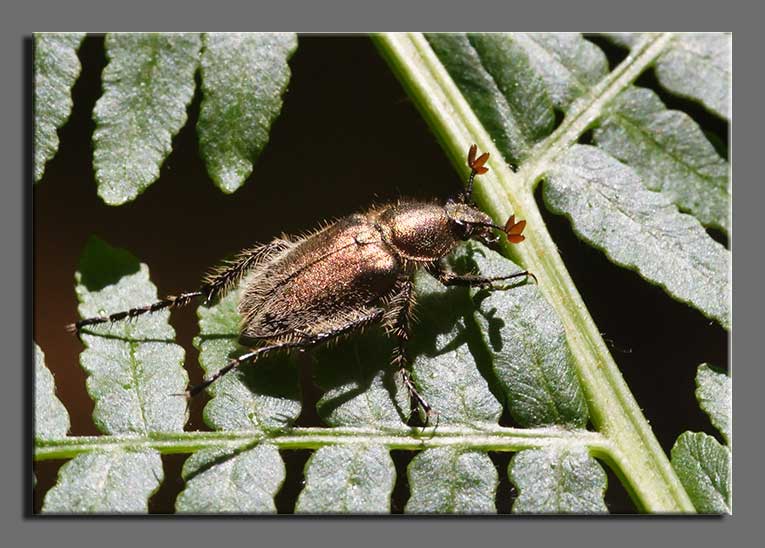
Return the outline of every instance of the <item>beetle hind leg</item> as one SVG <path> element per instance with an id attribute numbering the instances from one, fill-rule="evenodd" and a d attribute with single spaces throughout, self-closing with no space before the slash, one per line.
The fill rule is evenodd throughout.
<path id="1" fill-rule="evenodd" d="M 85 318 L 66 326 L 67 331 L 80 335 L 82 329 L 89 326 L 116 322 L 127 319 L 132 319 L 142 315 L 169 308 L 178 308 L 187 305 L 202 297 L 207 304 L 222 297 L 239 282 L 246 273 L 272 255 L 288 247 L 290 243 L 283 240 L 276 240 L 268 244 L 255 247 L 239 253 L 233 260 L 214 270 L 206 276 L 198 290 L 183 293 L 177 296 L 170 296 L 147 305 L 113 313 L 108 315 Z"/>
<path id="2" fill-rule="evenodd" d="M 108 323 L 114 323 L 126 319 L 132 319 L 142 315 L 169 308 L 176 308 L 189 304 L 198 298 L 206 296 L 204 290 L 187 292 L 177 296 L 170 296 L 147 305 L 113 313 L 108 315 L 85 318 L 73 323 L 67 325 L 66 330 L 71 333 L 80 334 L 83 328 L 93 325 Z"/>
<path id="3" fill-rule="evenodd" d="M 410 412 L 414 412 L 415 408 L 421 408 L 425 416 L 425 427 L 429 424 L 431 416 L 438 414 L 417 390 L 407 366 L 409 362 L 406 350 L 406 345 L 410 336 L 410 330 L 415 300 L 413 283 L 411 279 L 406 279 L 399 284 L 399 289 L 391 301 L 391 313 L 388 319 L 389 330 L 396 336 L 396 344 L 393 351 L 392 364 L 397 369 L 397 373 L 401 375 L 403 382 L 409 394 L 411 402 L 416 402 Z"/>

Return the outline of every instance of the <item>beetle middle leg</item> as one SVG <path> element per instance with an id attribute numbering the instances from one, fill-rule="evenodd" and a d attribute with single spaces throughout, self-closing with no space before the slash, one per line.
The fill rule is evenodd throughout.
<path id="1" fill-rule="evenodd" d="M 225 366 L 199 384 L 189 388 L 186 392 L 187 397 L 194 397 L 224 375 L 244 364 L 278 351 L 295 349 L 306 350 L 313 347 L 373 323 L 380 322 L 385 311 L 381 308 L 374 308 L 355 318 L 341 325 L 336 326 L 324 332 L 314 333 L 309 333 L 302 331 L 296 331 L 298 339 L 268 345 L 256 348 L 232 360 Z"/>
<path id="2" fill-rule="evenodd" d="M 406 278 L 400 282 L 398 291 L 391 300 L 391 316 L 388 321 L 396 338 L 396 344 L 394 348 L 392 362 L 401 376 L 404 384 L 408 391 L 410 398 L 414 400 L 426 415 L 425 426 L 429 423 L 431 415 L 436 414 L 430 405 L 418 391 L 407 368 L 408 360 L 406 349 L 406 344 L 409 340 L 411 320 L 415 303 L 414 288 L 411 278 Z"/>
<path id="3" fill-rule="evenodd" d="M 237 368 L 241 365 L 279 350 L 284 350 L 300 346 L 304 344 L 300 342 L 285 342 L 285 343 L 269 345 L 253 349 L 251 351 L 231 360 L 228 364 L 217 371 L 210 377 L 204 380 L 199 384 L 192 386 L 186 391 L 185 395 L 190 398 L 194 397 L 224 375 Z"/>

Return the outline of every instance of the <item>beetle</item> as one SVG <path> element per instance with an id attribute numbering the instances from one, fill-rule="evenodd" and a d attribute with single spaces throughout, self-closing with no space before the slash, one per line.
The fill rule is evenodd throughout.
<path id="1" fill-rule="evenodd" d="M 521 277 L 536 279 L 528 270 L 491 278 L 474 274 L 460 275 L 449 270 L 442 261 L 461 241 L 476 240 L 491 246 L 499 240 L 493 230 L 502 231 L 511 243 L 521 243 L 526 222 L 511 216 L 504 227 L 495 225 L 490 217 L 478 209 L 471 200 L 474 178 L 487 171 L 488 152 L 476 158 L 477 146 L 471 145 L 467 158 L 470 174 L 465 190 L 445 203 L 404 199 L 344 217 L 306 236 L 295 238 L 285 236 L 240 252 L 235 258 L 210 272 L 198 290 L 169 297 L 146 306 L 102 316 L 83 319 L 67 327 L 78 334 L 86 326 L 128 319 L 166 308 L 180 307 L 202 297 L 207 304 L 219 299 L 236 286 L 243 284 L 238 309 L 241 316 L 241 342 L 251 350 L 236 358 L 199 384 L 189 388 L 184 395 L 192 398 L 224 375 L 243 364 L 277 351 L 304 350 L 355 332 L 374 324 L 382 324 L 388 334 L 396 338 L 392 359 L 413 402 L 425 412 L 426 422 L 434 411 L 417 390 L 408 371 L 406 349 L 414 305 L 413 274 L 423 267 L 445 285 L 477 286 L 498 289 L 495 283 Z"/>

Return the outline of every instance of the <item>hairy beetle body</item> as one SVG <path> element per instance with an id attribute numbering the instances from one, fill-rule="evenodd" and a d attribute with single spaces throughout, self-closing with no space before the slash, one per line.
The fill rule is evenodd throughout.
<path id="1" fill-rule="evenodd" d="M 286 244 L 286 250 L 266 259 L 255 271 L 246 278 L 239 308 L 243 319 L 242 334 L 246 337 L 265 340 L 272 344 L 283 340 L 316 336 L 330 331 L 354 317 L 363 317 L 393 291 L 402 266 L 367 215 L 351 215 L 304 239 Z"/>
<path id="2" fill-rule="evenodd" d="M 374 222 L 388 246 L 402 261 L 413 261 L 422 266 L 433 262 L 450 253 L 460 240 L 456 225 L 450 220 L 443 205 L 427 202 L 405 201 L 388 206 L 375 215 L 370 221 Z"/>
<path id="3" fill-rule="evenodd" d="M 435 203 L 407 200 L 343 218 L 319 231 L 294 242 L 280 238 L 265 247 L 271 250 L 259 253 L 260 261 L 250 266 L 253 270 L 246 278 L 239 308 L 242 319 L 242 336 L 274 344 L 290 340 L 311 339 L 337 330 L 350 321 L 370 316 L 392 299 L 399 288 L 400 277 L 412 274 L 417 268 L 428 267 L 452 251 L 460 241 L 460 227 L 449 216 L 444 206 Z"/>
<path id="4" fill-rule="evenodd" d="M 193 396 L 239 365 L 275 351 L 295 349 L 303 350 L 354 332 L 372 324 L 381 323 L 396 340 L 393 359 L 413 400 L 430 416 L 431 408 L 418 392 L 406 369 L 406 348 L 414 303 L 412 275 L 419 269 L 426 269 L 445 285 L 493 287 L 494 282 L 532 275 L 527 271 L 489 278 L 474 274 L 461 275 L 450 271 L 441 261 L 461 241 L 472 239 L 491 245 L 498 240 L 493 230 L 503 231 L 511 243 L 521 243 L 525 221 L 517 222 L 512 215 L 504 227 L 495 225 L 490 217 L 476 208 L 470 200 L 474 176 L 486 172 L 487 152 L 477 158 L 474 144 L 467 155 L 471 173 L 466 192 L 442 205 L 434 202 L 404 200 L 345 217 L 307 236 L 294 239 L 284 237 L 242 252 L 232 261 L 213 271 L 207 276 L 199 290 L 167 298 L 147 306 L 100 317 L 82 319 L 71 327 L 78 332 L 85 326 L 135 317 L 145 313 L 186 304 L 202 296 L 208 303 L 218 299 L 239 284 L 242 288 L 238 309 L 242 318 L 241 340 L 251 347 L 251 351 L 234 359 L 199 385 L 191 388 L 186 394 Z"/>

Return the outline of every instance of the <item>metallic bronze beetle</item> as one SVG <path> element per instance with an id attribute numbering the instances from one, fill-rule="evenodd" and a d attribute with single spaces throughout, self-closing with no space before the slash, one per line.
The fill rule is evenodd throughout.
<path id="1" fill-rule="evenodd" d="M 235 259 L 210 273 L 199 290 L 167 298 L 147 306 L 100 317 L 83 319 L 69 327 L 78 332 L 85 326 L 121 320 L 166 308 L 185 305 L 200 297 L 209 302 L 219 299 L 244 279 L 238 308 L 242 318 L 242 342 L 252 350 L 233 360 L 210 377 L 187 391 L 188 396 L 196 395 L 220 377 L 242 364 L 275 351 L 309 348 L 373 324 L 381 324 L 397 340 L 393 359 L 412 398 L 430 416 L 432 408 L 418 392 L 406 368 L 405 346 L 408 339 L 414 300 L 412 277 L 416 270 L 424 267 L 443 284 L 491 287 L 494 282 L 532 275 L 526 271 L 495 277 L 455 274 L 440 263 L 460 242 L 471 239 L 491 244 L 499 240 L 492 230 L 502 230 L 512 244 L 522 241 L 525 221 L 516 222 L 512 215 L 504 228 L 495 225 L 489 216 L 477 209 L 470 200 L 475 176 L 486 172 L 487 152 L 477 158 L 474 144 L 467 155 L 471 174 L 465 192 L 443 205 L 431 202 L 402 200 L 345 217 L 307 236 L 297 239 L 282 238 L 241 252 Z"/>

